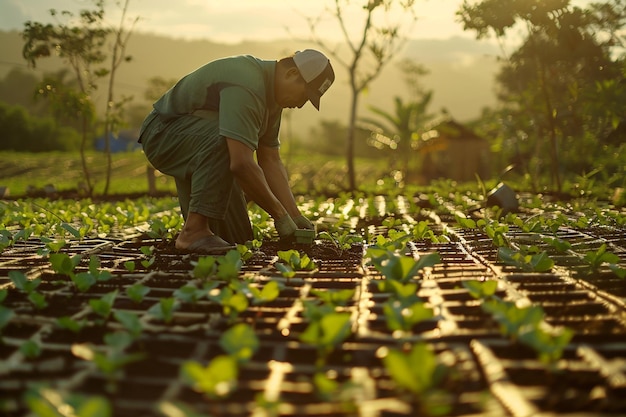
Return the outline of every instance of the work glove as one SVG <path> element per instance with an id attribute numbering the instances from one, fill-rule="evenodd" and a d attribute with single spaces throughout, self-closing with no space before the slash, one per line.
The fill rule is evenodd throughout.
<path id="1" fill-rule="evenodd" d="M 302 229 L 315 230 L 315 226 L 309 219 L 302 215 L 293 218 L 294 221 L 298 229 Z"/>
<path id="2" fill-rule="evenodd" d="M 274 221 L 275 227 L 278 233 L 281 240 L 292 237 L 297 227 L 293 219 L 287 214 L 280 218 Z"/>

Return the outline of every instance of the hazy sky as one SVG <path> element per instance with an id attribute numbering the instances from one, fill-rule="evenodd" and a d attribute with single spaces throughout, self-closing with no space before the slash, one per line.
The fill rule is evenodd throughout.
<path id="1" fill-rule="evenodd" d="M 318 32 L 321 37 L 331 40 L 342 39 L 335 19 L 323 11 L 335 3 L 331 0 L 130 0 L 128 17 L 141 17 L 135 30 L 168 35 L 188 39 L 208 39 L 219 42 L 236 43 L 246 39 L 268 40 L 290 36 L 306 38 L 310 35 L 306 17 L 327 16 L 318 27 Z M 410 29 L 410 38 L 423 38 L 446 39 L 454 36 L 473 37 L 473 33 L 464 33 L 461 24 L 456 21 L 455 13 L 463 2 L 462 0 L 417 0 L 415 10 L 419 20 Z M 29 20 L 43 22 L 50 21 L 49 9 L 76 11 L 93 7 L 93 0 L 0 0 L 0 29 L 7 30 L 13 29 L 22 30 L 24 22 Z M 112 24 L 117 24 L 120 9 L 115 6 L 116 1 L 122 4 L 123 0 L 107 0 L 107 19 Z M 350 26 L 355 30 L 359 30 L 363 13 L 359 13 Z M 574 4 L 583 5 L 591 2 L 587 0 L 572 0 Z M 349 14 L 345 21 L 351 22 Z"/>

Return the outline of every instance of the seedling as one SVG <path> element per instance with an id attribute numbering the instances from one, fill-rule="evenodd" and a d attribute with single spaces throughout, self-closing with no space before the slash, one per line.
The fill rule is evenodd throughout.
<path id="1" fill-rule="evenodd" d="M 251 299 L 253 305 L 258 305 L 268 303 L 273 301 L 280 295 L 280 284 L 276 281 L 270 281 L 261 288 L 246 281 L 242 281 L 238 283 L 232 282 L 231 286 L 243 293 L 249 298 Z"/>
<path id="2" fill-rule="evenodd" d="M 133 343 L 133 337 L 126 332 L 117 332 L 113 333 L 108 333 L 104 336 L 105 348 L 98 348 L 89 343 L 72 345 L 71 350 L 74 355 L 80 358 L 88 361 L 92 361 L 105 376 L 108 381 L 106 389 L 110 392 L 115 392 L 117 389 L 116 381 L 123 376 L 123 368 L 127 365 L 144 359 L 145 355 L 142 353 L 126 353 L 125 350 Z"/>
<path id="3" fill-rule="evenodd" d="M 300 335 L 300 341 L 316 347 L 318 352 L 318 358 L 316 364 L 319 368 L 324 365 L 329 354 L 350 335 L 351 331 L 350 313 L 338 313 L 334 312 L 329 314 L 324 315 L 320 320 L 312 321 L 304 331 Z"/>
<path id="4" fill-rule="evenodd" d="M 30 388 L 25 395 L 25 401 L 33 415 L 44 416 L 59 416 L 59 410 L 71 410 L 71 415 L 78 417 L 112 417 L 112 408 L 108 400 L 103 397 L 88 397 L 56 390 L 39 386 Z"/>
<path id="5" fill-rule="evenodd" d="M 621 278 L 626 277 L 626 269 L 621 268 L 618 264 L 620 261 L 620 257 L 608 251 L 605 243 L 596 251 L 590 251 L 586 253 L 583 259 L 587 264 L 589 273 L 597 272 L 603 264 L 607 264 L 612 271 Z"/>
<path id="6" fill-rule="evenodd" d="M 167 324 L 168 324 L 172 321 L 174 316 L 174 312 L 178 309 L 179 305 L 176 298 L 170 297 L 160 298 L 158 303 L 149 308 L 148 313 L 149 314 L 159 320 L 161 320 Z"/>
<path id="7" fill-rule="evenodd" d="M 525 271 L 534 272 L 543 272 L 550 271 L 554 266 L 554 262 L 550 259 L 545 251 L 543 251 L 537 254 L 527 254 L 521 251 L 517 251 L 506 247 L 498 247 L 498 256 L 505 264 L 517 267 Z"/>
<path id="8" fill-rule="evenodd" d="M 440 262 L 440 257 L 438 253 L 433 253 L 422 256 L 417 260 L 411 257 L 401 255 L 391 251 L 374 248 L 367 249 L 367 256 L 371 258 L 371 262 L 379 272 L 384 275 L 386 279 L 405 283 L 412 279 L 418 274 L 420 270 L 427 267 L 431 267 Z"/>
<path id="9" fill-rule="evenodd" d="M 294 271 L 311 271 L 317 268 L 316 264 L 311 260 L 307 254 L 303 253 L 302 254 L 296 250 L 293 249 L 285 251 L 278 251 L 277 254 L 279 259 L 281 260 Z"/>
<path id="10" fill-rule="evenodd" d="M 323 304 L 328 305 L 333 307 L 340 306 L 344 306 L 354 298 L 355 293 L 355 289 L 348 289 L 338 290 L 330 289 L 320 290 L 312 289 L 310 293 L 320 299 Z"/>
<path id="11" fill-rule="evenodd" d="M 331 233 L 324 231 L 318 234 L 318 238 L 331 241 L 337 248 L 343 251 L 351 248 L 353 244 L 359 244 L 363 243 L 363 239 L 360 235 L 350 234 L 347 230 L 342 233 L 337 232 Z"/>
<path id="12" fill-rule="evenodd" d="M 34 359 L 40 356 L 42 352 L 40 344 L 36 340 L 29 339 L 21 344 L 19 349 L 21 354 L 28 359 Z"/>
<path id="13" fill-rule="evenodd" d="M 114 313 L 114 317 L 118 322 L 122 324 L 125 329 L 129 332 L 133 339 L 137 339 L 141 334 L 143 330 L 141 323 L 137 314 L 128 311 L 116 310 Z"/>
<path id="14" fill-rule="evenodd" d="M 248 325 L 244 323 L 237 323 L 221 335 L 219 343 L 223 350 L 236 359 L 240 363 L 249 361 L 259 348 L 260 342 L 254 330 Z"/>
<path id="15" fill-rule="evenodd" d="M 119 291 L 117 289 L 104 295 L 99 299 L 93 299 L 89 300 L 89 304 L 93 312 L 100 316 L 106 321 L 111 313 L 112 307 Z"/>
<path id="16" fill-rule="evenodd" d="M 29 301 L 38 309 L 44 309 L 48 304 L 45 299 L 45 295 L 36 291 L 41 282 L 40 277 L 30 281 L 23 272 L 17 271 L 9 271 L 9 277 L 17 289 L 27 294 Z"/>
<path id="17" fill-rule="evenodd" d="M 384 365 L 399 390 L 409 392 L 411 400 L 415 402 L 418 409 L 414 411 L 416 415 L 425 415 L 429 416 L 446 415 L 451 411 L 451 401 L 440 387 L 448 375 L 449 371 L 448 367 L 441 363 L 435 353 L 424 343 L 416 343 L 408 352 L 392 349 L 388 350 L 383 358 Z"/>
<path id="18" fill-rule="evenodd" d="M 383 304 L 383 310 L 388 328 L 392 331 L 410 332 L 413 327 L 419 323 L 434 318 L 433 309 L 426 307 L 424 303 L 420 301 L 407 305 L 397 300 L 391 299 Z"/>
<path id="19" fill-rule="evenodd" d="M 56 323 L 60 328 L 69 330 L 74 333 L 79 333 L 87 324 L 87 320 L 82 320 L 78 321 L 71 318 L 67 316 L 64 316 L 57 319 Z"/>
<path id="20" fill-rule="evenodd" d="M 133 302 L 137 303 L 141 303 L 146 295 L 150 292 L 150 288 L 139 283 L 137 283 L 126 288 L 126 294 Z"/>
<path id="21" fill-rule="evenodd" d="M 124 264 L 123 264 L 125 268 L 129 273 L 133 273 L 134 272 L 136 267 L 136 263 L 134 261 L 130 260 L 131 261 L 125 261 Z"/>
<path id="22" fill-rule="evenodd" d="M 211 399 L 225 397 L 231 393 L 236 387 L 239 369 L 237 359 L 229 355 L 219 355 L 211 360 L 207 366 L 194 361 L 188 361 L 184 363 L 181 368 L 181 373 L 184 380 L 195 390 L 205 395 Z"/>
<path id="23" fill-rule="evenodd" d="M 153 265 L 156 260 L 156 258 L 153 254 L 155 249 L 154 246 L 143 246 L 139 249 L 144 255 L 146 258 L 141 261 L 142 266 L 146 269 L 148 269 Z"/>

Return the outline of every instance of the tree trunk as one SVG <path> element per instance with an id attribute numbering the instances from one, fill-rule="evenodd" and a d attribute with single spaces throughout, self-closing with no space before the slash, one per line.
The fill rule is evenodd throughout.
<path id="1" fill-rule="evenodd" d="M 354 161 L 354 151 L 355 131 L 358 95 L 356 88 L 353 88 L 352 93 L 352 99 L 350 111 L 349 125 L 348 128 L 346 146 L 346 159 L 348 175 L 348 185 L 349 191 L 353 191 L 357 190 Z"/>
<path id="2" fill-rule="evenodd" d="M 81 117 L 82 119 L 82 135 L 80 151 L 83 173 L 87 190 L 88 196 L 91 197 L 93 196 L 93 190 L 90 178 L 90 175 L 85 153 L 86 144 L 87 144 L 88 125 L 87 116 L 83 113 Z"/>

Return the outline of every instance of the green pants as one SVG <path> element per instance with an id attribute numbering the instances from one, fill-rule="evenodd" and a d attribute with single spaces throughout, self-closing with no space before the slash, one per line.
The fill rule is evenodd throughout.
<path id="1" fill-rule="evenodd" d="M 174 177 L 182 214 L 185 220 L 189 212 L 199 213 L 209 218 L 209 225 L 212 231 L 230 243 L 244 243 L 253 238 L 245 197 L 230 171 L 230 157 L 225 137 L 219 135 L 217 120 L 186 115 L 165 122 L 154 111 L 146 119 L 142 127 L 141 140 L 146 157 L 155 168 L 164 174 Z"/>

